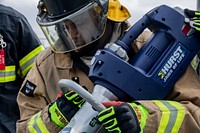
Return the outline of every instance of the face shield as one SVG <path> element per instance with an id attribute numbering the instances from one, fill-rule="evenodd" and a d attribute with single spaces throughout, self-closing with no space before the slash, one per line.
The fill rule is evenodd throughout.
<path id="1" fill-rule="evenodd" d="M 103 12 L 101 8 L 98 4 L 94 2 L 89 4 L 83 8 L 70 15 L 58 20 L 51 22 L 46 23 L 42 23 L 38 22 L 48 41 L 55 52 L 59 52 L 65 53 L 63 52 L 77 51 L 77 53 L 79 49 L 88 45 L 100 38 L 103 34 L 105 29 L 107 16 Z"/>

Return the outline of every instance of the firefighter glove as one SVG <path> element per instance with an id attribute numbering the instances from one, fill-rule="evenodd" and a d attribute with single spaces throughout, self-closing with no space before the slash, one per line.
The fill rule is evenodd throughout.
<path id="1" fill-rule="evenodd" d="M 131 103 L 122 103 L 122 104 L 115 106 L 110 107 L 102 111 L 98 114 L 98 119 L 99 121 L 104 127 L 107 131 L 115 133 L 139 133 L 140 131 L 140 127 L 138 119 L 136 114 Z"/>
<path id="2" fill-rule="evenodd" d="M 76 93 L 72 91 L 70 91 L 64 94 L 60 97 L 54 102 L 50 105 L 49 109 L 50 117 L 51 121 L 52 121 L 60 127 L 62 128 L 66 126 L 71 119 L 82 106 L 84 104 L 85 100 Z"/>
<path id="3" fill-rule="evenodd" d="M 186 17 L 188 17 L 188 18 L 191 22 L 190 23 L 191 27 L 195 28 L 197 31 L 200 31 L 200 11 L 196 11 L 188 9 L 184 9 L 184 14 L 185 12 Z"/>

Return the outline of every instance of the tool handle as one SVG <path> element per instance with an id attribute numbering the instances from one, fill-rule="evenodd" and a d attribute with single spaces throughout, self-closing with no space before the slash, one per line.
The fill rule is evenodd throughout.
<path id="1" fill-rule="evenodd" d="M 69 91 L 69 87 L 71 89 L 79 95 L 89 103 L 91 104 L 93 108 L 94 108 L 99 112 L 105 109 L 106 109 L 104 105 L 97 99 L 91 94 L 87 91 L 81 86 L 75 82 L 71 80 L 67 79 L 61 79 L 58 83 L 58 85 L 64 93 L 66 93 L 66 89 L 63 88 L 67 88 Z"/>

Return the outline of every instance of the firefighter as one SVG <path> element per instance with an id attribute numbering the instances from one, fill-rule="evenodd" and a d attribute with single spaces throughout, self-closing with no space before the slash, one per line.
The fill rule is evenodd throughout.
<path id="1" fill-rule="evenodd" d="M 17 132 L 58 132 L 65 127 L 77 111 L 82 107 L 84 100 L 77 94 L 70 90 L 62 95 L 61 91 L 57 86 L 60 79 L 70 79 L 78 83 L 90 92 L 93 92 L 93 84 L 87 76 L 90 62 L 97 50 L 97 49 L 102 48 L 109 42 L 114 42 L 123 35 L 130 25 L 127 20 L 130 16 L 129 12 L 124 6 L 120 4 L 118 0 L 101 1 L 95 0 L 67 0 L 41 0 L 38 5 L 39 11 L 37 21 L 43 31 L 51 46 L 38 56 L 34 66 L 30 71 L 25 79 L 18 95 L 17 101 L 20 109 L 20 119 L 17 123 Z M 178 81 L 174 89 L 174 92 L 168 98 L 173 101 L 160 101 L 156 100 L 152 101 L 139 101 L 134 103 L 130 103 L 132 107 L 134 107 L 138 109 L 132 120 L 136 123 L 136 131 L 157 132 L 160 123 L 163 130 L 173 127 L 174 121 L 178 121 L 175 124 L 175 131 L 182 130 L 186 131 L 190 128 L 197 130 L 197 125 L 198 115 L 194 115 L 193 111 L 199 109 L 199 92 L 198 88 L 200 84 L 199 80 L 194 73 L 193 69 L 189 67 L 182 79 Z M 150 34 L 146 32 L 135 41 L 135 44 L 144 43 Z M 184 91 L 189 89 L 194 91 L 194 95 L 188 97 L 188 93 Z M 99 121 L 109 130 L 104 123 L 101 116 L 103 116 L 101 112 L 99 115 Z M 163 129 L 163 127 L 169 122 L 169 127 Z M 186 128 L 185 124 L 190 123 L 190 127 Z M 168 107 L 162 106 L 159 105 L 165 104 Z M 161 117 L 163 113 L 165 117 Z M 186 101 L 185 103 L 181 101 Z"/>
<path id="2" fill-rule="evenodd" d="M 20 117 L 18 106 L 16 101 L 17 95 L 25 76 L 29 70 L 33 65 L 35 57 L 44 49 L 35 33 L 34 32 L 25 17 L 14 9 L 10 7 L 0 4 L 0 19 L 1 17 L 0 26 L 0 107 L 0 133 L 16 133 L 16 122 Z"/>

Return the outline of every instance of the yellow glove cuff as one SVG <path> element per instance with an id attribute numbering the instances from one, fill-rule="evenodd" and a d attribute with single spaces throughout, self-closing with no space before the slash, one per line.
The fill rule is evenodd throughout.
<path id="1" fill-rule="evenodd" d="M 62 114 L 58 108 L 57 103 L 55 102 L 50 106 L 49 110 L 50 114 L 50 117 L 51 121 L 52 121 L 57 125 L 62 128 L 64 128 L 68 123 L 67 119 L 65 118 L 63 114 Z"/>
<path id="2" fill-rule="evenodd" d="M 133 109 L 135 112 L 137 116 L 138 120 L 140 124 L 141 130 L 142 133 L 143 131 L 143 130 L 146 124 L 146 120 L 147 120 L 149 114 L 148 111 L 143 105 L 134 103 L 128 103 Z"/>

